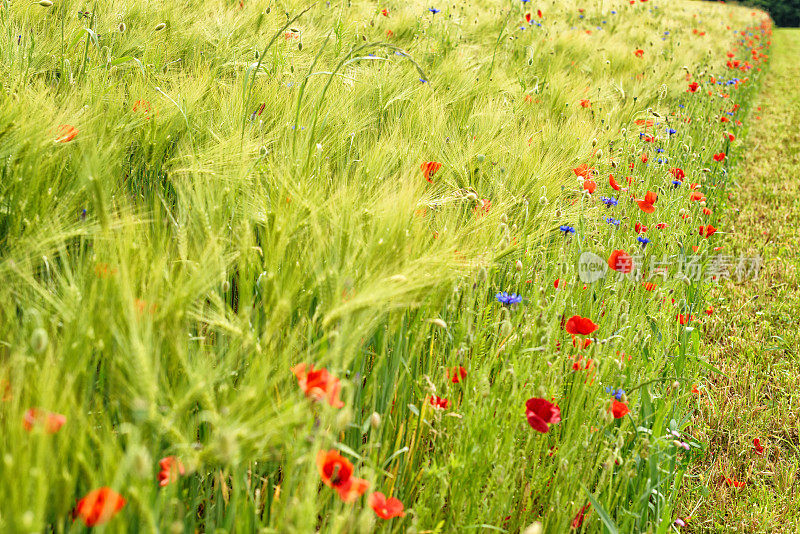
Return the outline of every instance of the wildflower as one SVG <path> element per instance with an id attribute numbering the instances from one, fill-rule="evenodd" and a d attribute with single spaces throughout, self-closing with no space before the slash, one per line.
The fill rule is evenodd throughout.
<path id="1" fill-rule="evenodd" d="M 436 8 L 429 8 L 428 11 L 429 11 L 434 15 L 440 12 L 440 10 Z"/>
<path id="2" fill-rule="evenodd" d="M 568 319 L 565 325 L 565 330 L 572 335 L 588 335 L 596 331 L 598 327 L 598 325 L 592 322 L 591 319 L 575 315 Z"/>
<path id="3" fill-rule="evenodd" d="M 567 225 L 561 225 L 559 228 L 560 231 L 564 233 L 565 237 L 568 234 L 574 234 L 575 232 L 575 228 Z"/>
<path id="4" fill-rule="evenodd" d="M 644 50 L 640 49 L 637 49 L 634 53 L 636 57 L 640 58 L 643 57 L 644 53 Z"/>
<path id="5" fill-rule="evenodd" d="M 645 290 L 649 291 L 653 291 L 658 286 L 654 283 L 650 282 L 645 282 L 641 285 L 643 286 Z"/>
<path id="6" fill-rule="evenodd" d="M 609 174 L 609 185 L 615 190 L 620 192 L 621 188 L 617 182 L 612 174 Z"/>
<path id="7" fill-rule="evenodd" d="M 592 195 L 595 191 L 597 186 L 595 181 L 594 181 L 590 179 L 586 179 L 583 183 L 583 189 L 588 191 Z"/>
<path id="8" fill-rule="evenodd" d="M 587 99 L 582 99 L 580 102 L 581 107 L 586 108 L 592 107 L 591 106 L 591 102 Z"/>
<path id="9" fill-rule="evenodd" d="M 160 470 L 158 474 L 159 486 L 164 487 L 172 482 L 180 475 L 185 475 L 185 469 L 181 461 L 174 456 L 168 456 L 159 460 L 159 466 Z"/>
<path id="10" fill-rule="evenodd" d="M 586 515 L 590 512 L 590 504 L 586 504 L 580 509 L 574 518 L 571 524 L 571 529 L 580 529 L 583 525 L 584 520 Z"/>
<path id="11" fill-rule="evenodd" d="M 317 455 L 316 462 L 321 479 L 326 486 L 333 488 L 344 502 L 351 502 L 361 496 L 368 489 L 369 484 L 366 480 L 353 477 L 353 466 L 350 461 L 343 457 L 338 451 L 333 449 L 326 451 L 320 450 Z"/>
<path id="12" fill-rule="evenodd" d="M 677 130 L 672 128 L 669 128 L 667 131 L 667 132 L 669 135 L 673 135 L 677 133 Z"/>
<path id="13" fill-rule="evenodd" d="M 389 16 L 389 12 L 387 8 L 383 8 L 381 11 L 381 13 L 384 17 L 388 17 Z"/>
<path id="14" fill-rule="evenodd" d="M 625 394 L 625 391 L 622 389 L 617 390 L 613 388 L 609 387 L 604 388 L 608 394 L 609 393 L 617 400 L 622 400 L 622 398 Z"/>
<path id="15" fill-rule="evenodd" d="M 644 233 L 646 232 L 648 228 L 640 223 L 637 222 L 634 227 L 636 233 Z"/>
<path id="16" fill-rule="evenodd" d="M 633 269 L 633 261 L 632 257 L 622 250 L 613 250 L 608 260 L 608 264 L 611 269 L 624 274 L 630 273 Z"/>
<path id="17" fill-rule="evenodd" d="M 500 292 L 495 295 L 496 300 L 504 305 L 508 306 L 518 304 L 522 301 L 522 297 L 519 295 L 514 293 Z"/>
<path id="18" fill-rule="evenodd" d="M 688 92 L 694 93 L 698 90 L 699 86 L 699 83 L 697 82 L 693 82 L 688 85 Z"/>
<path id="19" fill-rule="evenodd" d="M 699 227 L 699 234 L 702 236 L 707 238 L 714 234 L 717 230 L 714 226 L 709 224 L 709 225 Z"/>
<path id="20" fill-rule="evenodd" d="M 574 175 L 586 178 L 590 178 L 596 170 L 595 168 L 589 168 L 588 164 L 584 163 L 573 169 Z"/>
<path id="21" fill-rule="evenodd" d="M 78 501 L 72 512 L 73 521 L 78 518 L 82 520 L 86 526 L 91 527 L 106 523 L 117 513 L 123 508 L 126 503 L 125 499 L 115 491 L 108 487 L 102 487 L 91 491 Z"/>
<path id="22" fill-rule="evenodd" d="M 432 182 L 432 176 L 441 168 L 442 164 L 437 162 L 432 161 L 428 161 L 421 164 L 421 170 L 423 171 L 423 175 L 428 182 Z"/>
<path id="23" fill-rule="evenodd" d="M 448 377 L 452 383 L 458 383 L 465 379 L 467 375 L 467 370 L 462 366 L 460 366 L 448 371 Z"/>
<path id="24" fill-rule="evenodd" d="M 716 154 L 713 157 L 714 161 L 717 162 L 722 162 L 725 158 L 725 153 L 723 152 Z"/>
<path id="25" fill-rule="evenodd" d="M 685 521 L 680 518 L 676 518 L 675 522 L 674 520 L 674 525 L 678 527 L 685 527 L 686 525 Z"/>
<path id="26" fill-rule="evenodd" d="M 371 508 L 373 509 L 377 516 L 383 519 L 390 519 L 396 517 L 405 517 L 404 507 L 401 501 L 393 497 L 387 499 L 383 493 L 379 492 L 373 492 L 368 498 L 368 502 Z"/>
<path id="27" fill-rule="evenodd" d="M 728 486 L 732 487 L 737 488 L 737 489 L 745 486 L 747 482 L 741 482 L 736 480 L 729 477 L 725 477 L 725 482 Z"/>
<path id="28" fill-rule="evenodd" d="M 610 410 L 612 414 L 615 419 L 619 419 L 627 415 L 630 411 L 627 404 L 614 399 Z"/>
<path id="29" fill-rule="evenodd" d="M 617 206 L 618 204 L 618 200 L 612 197 L 601 197 L 601 201 L 608 207 Z"/>
<path id="30" fill-rule="evenodd" d="M 70 125 L 59 125 L 58 128 L 60 134 L 56 137 L 55 141 L 61 143 L 66 143 L 72 140 L 76 137 L 78 133 L 77 129 Z"/>
<path id="31" fill-rule="evenodd" d="M 531 398 L 526 401 L 526 417 L 529 424 L 534 430 L 543 433 L 548 433 L 550 424 L 555 424 L 561 421 L 560 407 L 542 398 Z"/>
<path id="32" fill-rule="evenodd" d="M 650 239 L 641 236 L 636 239 L 641 243 L 642 247 L 646 247 L 646 245 L 650 243 Z"/>
<path id="33" fill-rule="evenodd" d="M 606 222 L 610 224 L 615 226 L 619 226 L 621 223 L 621 221 L 620 220 L 609 217 L 610 218 L 606 218 Z"/>
<path id="34" fill-rule="evenodd" d="M 429 398 L 430 403 L 434 408 L 441 409 L 448 409 L 450 402 L 445 398 L 441 398 L 432 394 Z"/>
<path id="35" fill-rule="evenodd" d="M 291 369 L 292 373 L 296 376 L 299 386 L 307 396 L 312 398 L 318 401 L 325 400 L 334 408 L 340 408 L 345 405 L 339 398 L 341 386 L 339 379 L 334 377 L 325 369 L 321 369 L 315 370 L 313 364 L 308 366 L 304 363 L 300 363 Z"/>
<path id="36" fill-rule="evenodd" d="M 637 200 L 637 204 L 639 205 L 640 209 L 646 213 L 651 213 L 655 211 L 654 205 L 658 197 L 656 193 L 648 190 L 643 200 Z"/>
<path id="37" fill-rule="evenodd" d="M 62 426 L 66 423 L 66 416 L 56 413 L 43 411 L 36 408 L 30 408 L 25 413 L 23 419 L 23 428 L 29 432 L 33 430 L 35 426 L 43 426 L 47 434 L 53 434 L 59 431 Z"/>

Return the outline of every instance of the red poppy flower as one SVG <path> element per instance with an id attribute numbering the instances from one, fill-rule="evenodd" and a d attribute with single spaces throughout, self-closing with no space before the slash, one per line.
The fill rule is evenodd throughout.
<path id="1" fill-rule="evenodd" d="M 590 178 L 596 170 L 595 168 L 589 168 L 588 164 L 584 163 L 573 169 L 574 175 L 586 178 Z"/>
<path id="2" fill-rule="evenodd" d="M 648 228 L 640 223 L 637 222 L 635 225 L 634 230 L 635 228 L 636 233 L 644 233 L 646 232 Z"/>
<path id="3" fill-rule="evenodd" d="M 332 449 L 327 451 L 320 450 L 317 455 L 317 465 L 320 476 L 325 485 L 336 490 L 340 498 L 345 502 L 351 502 L 361 496 L 368 489 L 369 484 L 366 480 L 353 477 L 353 465 L 337 451 Z"/>
<path id="4" fill-rule="evenodd" d="M 586 504 L 580 509 L 574 518 L 571 524 L 571 528 L 576 530 L 582 527 L 586 516 L 590 511 L 590 504 Z M 634 3 L 633 1 L 630 3 Z"/>
<path id="5" fill-rule="evenodd" d="M 622 189 L 621 188 L 614 178 L 613 174 L 609 174 L 609 184 L 612 188 L 613 189 L 618 191 Z"/>
<path id="6" fill-rule="evenodd" d="M 714 234 L 717 230 L 714 226 L 709 224 L 709 225 L 699 227 L 699 234 L 702 236 L 707 238 Z"/>
<path id="7" fill-rule="evenodd" d="M 434 408 L 441 409 L 447 409 L 449 406 L 449 400 L 445 398 L 441 398 L 432 394 L 429 398 L 430 403 Z"/>
<path id="8" fill-rule="evenodd" d="M 587 99 L 582 99 L 580 102 L 581 107 L 585 108 L 589 108 L 591 106 L 591 102 Z"/>
<path id="9" fill-rule="evenodd" d="M 91 527 L 106 523 L 117 513 L 123 508 L 126 503 L 125 499 L 115 491 L 108 487 L 102 487 L 91 491 L 78 501 L 72 512 L 73 521 L 78 518 L 82 520 L 86 526 Z"/>
<path id="10" fill-rule="evenodd" d="M 645 290 L 649 291 L 653 291 L 658 286 L 654 283 L 650 282 L 646 282 L 642 284 Z"/>
<path id="11" fill-rule="evenodd" d="M 61 414 L 39 410 L 38 408 L 31 408 L 25 412 L 23 419 L 23 428 L 27 431 L 32 431 L 35 426 L 43 426 L 46 432 L 50 434 L 56 433 L 66 422 L 66 417 Z"/>
<path id="12" fill-rule="evenodd" d="M 728 133 L 727 136 L 730 142 L 731 140 L 731 142 L 735 141 L 736 138 L 735 138 L 734 134 Z"/>
<path id="13" fill-rule="evenodd" d="M 390 16 L 387 8 L 383 8 L 381 11 L 381 14 L 386 17 Z"/>
<path id="14" fill-rule="evenodd" d="M 532 17 L 530 13 L 526 13 L 525 15 L 525 19 L 527 23 L 530 23 Z"/>
<path id="15" fill-rule="evenodd" d="M 341 387 L 339 379 L 334 377 L 325 369 L 314 370 L 313 364 L 308 366 L 304 363 L 300 363 L 291 369 L 292 373 L 296 376 L 299 386 L 307 396 L 319 401 L 326 400 L 333 408 L 340 408 L 344 406 L 344 402 L 339 399 L 339 395 Z"/>
<path id="16" fill-rule="evenodd" d="M 622 250 L 614 250 L 611 254 L 608 260 L 608 266 L 613 270 L 624 274 L 629 273 L 633 270 L 633 260 L 631 256 Z"/>
<path id="17" fill-rule="evenodd" d="M 637 49 L 634 54 L 635 54 L 635 56 L 639 58 L 643 57 L 644 53 L 644 50 L 640 49 Z"/>
<path id="18" fill-rule="evenodd" d="M 542 13 L 541 9 L 537 9 L 537 15 L 540 19 L 541 18 L 543 17 L 543 13 Z"/>
<path id="19" fill-rule="evenodd" d="M 695 82 L 693 82 L 688 85 L 688 92 L 694 93 L 698 90 L 699 86 L 699 83 Z"/>
<path id="20" fill-rule="evenodd" d="M 404 517 L 405 515 L 403 503 L 399 500 L 391 496 L 388 500 L 382 492 L 373 492 L 368 498 L 368 502 L 370 506 L 378 516 L 383 519 L 390 519 L 396 517 Z"/>
<path id="21" fill-rule="evenodd" d="M 453 370 L 448 370 L 448 377 L 452 383 L 458 383 L 462 380 L 466 378 L 467 374 L 466 370 L 463 366 L 459 366 L 452 369 Z"/>
<path id="22" fill-rule="evenodd" d="M 721 152 L 722 153 L 715 154 L 713 157 L 714 161 L 719 162 L 723 161 L 724 160 L 726 156 L 725 153 Z"/>
<path id="23" fill-rule="evenodd" d="M 428 182 L 432 182 L 432 176 L 441 168 L 442 164 L 437 162 L 430 161 L 422 163 L 420 168 L 423 172 L 423 175 Z"/>
<path id="24" fill-rule="evenodd" d="M 591 319 L 575 315 L 568 319 L 565 325 L 565 330 L 572 335 L 589 335 L 598 329 L 598 325 L 592 322 Z"/>
<path id="25" fill-rule="evenodd" d="M 526 401 L 526 417 L 529 424 L 533 429 L 542 433 L 548 433 L 550 424 L 555 424 L 561 421 L 560 407 L 542 398 L 531 398 Z"/>
<path id="26" fill-rule="evenodd" d="M 685 314 L 679 314 L 676 316 L 676 320 L 682 325 L 684 325 L 688 324 L 696 319 L 695 316 L 689 314 L 683 315 Z"/>
<path id="27" fill-rule="evenodd" d="M 738 488 L 744 487 L 746 484 L 746 482 L 741 482 L 731 478 L 727 477 L 725 479 L 726 484 L 731 487 Z"/>
<path id="28" fill-rule="evenodd" d="M 614 400 L 610 411 L 615 419 L 619 419 L 627 415 L 630 411 L 628 407 L 625 403 L 615 400 Z"/>
<path id="29" fill-rule="evenodd" d="M 589 191 L 590 194 L 593 194 L 595 191 L 597 186 L 595 181 L 588 179 L 586 179 L 583 183 L 583 189 Z"/>
<path id="30" fill-rule="evenodd" d="M 764 447 L 760 444 L 760 439 L 756 437 L 756 438 L 753 439 L 753 445 L 757 454 L 762 454 L 764 451 Z"/>
<path id="31" fill-rule="evenodd" d="M 683 181 L 685 177 L 685 172 L 680 168 L 671 168 L 670 172 L 676 180 Z"/>
<path id="32" fill-rule="evenodd" d="M 160 471 L 158 474 L 159 487 L 164 487 L 174 481 L 180 475 L 185 475 L 185 469 L 181 461 L 174 456 L 168 456 L 159 460 L 159 465 Z"/>
<path id="33" fill-rule="evenodd" d="M 654 205 L 658 197 L 656 193 L 648 190 L 643 200 L 637 200 L 637 203 L 642 210 L 647 213 L 651 213 L 655 211 Z"/>
<path id="34" fill-rule="evenodd" d="M 706 197 L 699 192 L 697 191 L 693 191 L 690 196 L 690 200 L 693 201 L 705 201 Z"/>
<path id="35" fill-rule="evenodd" d="M 64 143 L 68 142 L 72 140 L 76 137 L 78 133 L 77 129 L 70 125 L 59 125 L 58 128 L 59 134 L 54 141 Z"/>

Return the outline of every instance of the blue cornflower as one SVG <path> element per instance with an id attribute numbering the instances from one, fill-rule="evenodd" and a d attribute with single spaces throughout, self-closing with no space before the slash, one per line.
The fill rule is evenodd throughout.
<path id="1" fill-rule="evenodd" d="M 575 233 L 575 228 L 567 225 L 561 225 L 558 229 L 566 235 L 570 233 L 573 234 Z"/>
<path id="2" fill-rule="evenodd" d="M 606 222 L 613 225 L 618 226 L 620 225 L 621 221 L 610 217 L 608 218 L 606 218 Z"/>
<path id="3" fill-rule="evenodd" d="M 601 201 L 609 207 L 618 205 L 618 200 L 612 197 L 601 197 Z"/>
<path id="4" fill-rule="evenodd" d="M 673 135 L 677 133 L 677 130 L 672 128 L 669 128 L 667 131 L 669 135 Z"/>
<path id="5" fill-rule="evenodd" d="M 613 11 L 612 9 L 611 14 L 616 14 L 617 13 L 614 9 Z"/>
<path id="6" fill-rule="evenodd" d="M 435 8 L 429 8 L 428 10 L 434 15 L 440 12 L 440 10 Z"/>
<path id="7" fill-rule="evenodd" d="M 522 301 L 522 297 L 514 293 L 500 292 L 495 295 L 496 300 L 504 305 L 508 306 L 517 304 Z"/>
<path id="8" fill-rule="evenodd" d="M 622 399 L 623 395 L 625 395 L 625 391 L 621 388 L 617 390 L 618 389 L 607 387 L 606 386 L 605 391 L 614 397 L 618 401 Z"/>
<path id="9" fill-rule="evenodd" d="M 682 182 L 678 180 L 673 180 L 672 183 L 676 188 L 680 186 Z"/>
<path id="10" fill-rule="evenodd" d="M 658 153 L 663 153 L 664 151 L 664 149 L 662 148 L 657 148 L 656 151 Z"/>
<path id="11" fill-rule="evenodd" d="M 650 243 L 650 239 L 641 236 L 636 239 L 641 243 L 642 247 L 644 247 L 648 244 Z"/>
<path id="12" fill-rule="evenodd" d="M 685 106 L 684 104 L 679 104 L 678 107 L 682 109 L 686 107 Z"/>

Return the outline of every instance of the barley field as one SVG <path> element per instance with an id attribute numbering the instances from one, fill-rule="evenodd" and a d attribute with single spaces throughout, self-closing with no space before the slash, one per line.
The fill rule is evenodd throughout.
<path id="1" fill-rule="evenodd" d="M 673 0 L 524 1 L 210 0 L 0 1 L 0 532 L 385 532 L 417 534 L 455 532 L 672 532 L 693 526 L 692 505 L 680 499 L 684 477 L 707 451 L 691 429 L 705 378 L 721 372 L 700 347 L 715 308 L 708 297 L 726 228 L 721 223 L 768 53 L 772 30 L 766 13 L 724 4 Z M 734 274 L 747 277 L 753 266 L 738 262 Z"/>

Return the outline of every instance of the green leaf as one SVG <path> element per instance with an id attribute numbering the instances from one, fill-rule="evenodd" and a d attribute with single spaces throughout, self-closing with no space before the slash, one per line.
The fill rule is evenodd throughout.
<path id="1" fill-rule="evenodd" d="M 605 509 L 582 483 L 581 486 L 585 491 L 590 502 L 596 511 L 601 520 L 610 534 L 618 534 L 619 530 L 617 526 Z"/>

